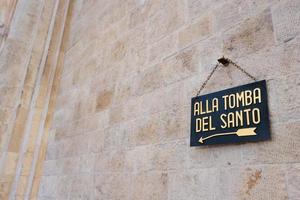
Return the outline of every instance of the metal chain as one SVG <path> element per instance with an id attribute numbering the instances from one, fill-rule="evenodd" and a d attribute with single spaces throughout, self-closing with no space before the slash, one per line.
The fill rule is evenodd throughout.
<path id="1" fill-rule="evenodd" d="M 257 79 L 240 66 L 231 60 L 227 58 L 222 57 L 228 62 L 226 65 L 223 66 L 227 66 L 229 62 L 230 63 L 242 72 L 255 81 L 257 81 Z M 219 67 L 220 63 L 217 63 L 211 72 L 208 76 L 207 78 L 201 86 L 196 95 L 196 96 L 200 96 L 199 95 L 205 87 L 212 76 L 217 69 Z"/>
<path id="2" fill-rule="evenodd" d="M 244 70 L 246 69 L 244 69 L 240 66 L 231 60 L 227 58 L 226 59 L 227 61 L 233 65 L 242 72 L 255 81 L 257 81 L 257 79 L 246 71 Z"/>
<path id="3" fill-rule="evenodd" d="M 217 63 L 211 72 L 208 76 L 206 80 L 204 82 L 198 91 L 196 96 L 200 96 L 199 95 L 202 91 L 206 85 L 208 81 L 209 81 L 213 74 L 215 72 L 219 65 L 219 63 Z"/>

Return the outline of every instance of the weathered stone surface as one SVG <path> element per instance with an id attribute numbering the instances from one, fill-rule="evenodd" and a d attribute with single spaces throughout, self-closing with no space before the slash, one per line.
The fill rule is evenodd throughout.
<path id="1" fill-rule="evenodd" d="M 87 1 L 80 0 L 71 2 L 60 51 L 58 65 L 63 65 L 64 70 L 56 75 L 52 90 L 45 79 L 41 84 L 40 97 L 37 102 L 36 116 L 31 124 L 33 132 L 26 143 L 28 152 L 23 158 L 20 180 L 17 184 L 16 199 L 23 199 L 28 178 L 33 167 L 37 167 L 33 182 L 38 185 L 41 177 L 40 187 L 37 199 L 146 199 L 180 200 L 185 199 L 254 199 L 298 199 L 299 181 L 299 117 L 299 58 L 300 49 L 298 1 L 294 0 L 244 0 L 188 0 L 184 1 L 144 0 L 121 0 Z M 189 147 L 190 123 L 190 101 L 209 75 L 219 58 L 223 55 L 230 58 L 259 80 L 267 79 L 272 140 L 264 142 L 235 145 L 222 145 L 193 148 Z M 1 149 L 5 149 L 5 136 L 1 133 L 9 129 L 17 103 L 21 103 L 21 112 L 16 121 L 26 121 L 31 102 L 31 94 L 35 91 L 38 69 L 42 69 L 40 56 L 49 49 L 44 49 L 48 26 L 45 22 L 45 16 L 51 16 L 52 10 L 47 9 L 53 0 L 44 5 L 31 1 L 27 14 L 25 27 L 21 27 L 20 18 L 14 23 L 20 27 L 11 30 L 12 36 L 8 38 L 1 55 L 0 70 L 0 124 Z M 22 132 L 25 126 L 21 123 L 15 123 L 10 147 L 4 167 L 4 176 L 0 176 L 0 197 L 7 197 L 14 178 L 19 157 L 19 146 L 23 143 Z M 210 79 L 201 94 L 213 92 L 253 81 L 234 66 L 219 67 Z M 25 61 L 24 56 L 29 49 L 34 25 L 39 22 L 33 4 L 45 11 L 41 19 L 44 34 L 38 34 L 31 55 L 30 65 L 39 66 L 34 69 L 23 68 Z M 56 108 L 52 108 L 56 101 L 51 97 L 48 109 L 43 106 L 49 103 L 44 94 L 49 90 L 57 97 Z M 33 152 L 41 147 L 41 152 L 36 152 L 39 159 L 37 166 L 32 166 Z M 45 127 L 40 125 L 43 111 L 48 110 Z M 42 140 L 39 148 L 37 131 L 40 127 Z M 46 60 L 57 53 L 50 48 Z M 47 153 L 43 152 L 47 142 L 45 138 L 49 133 Z M 23 96 L 20 102 L 16 99 L 23 89 Z M 26 85 L 21 85 L 26 71 Z M 33 185 L 33 194 L 38 192 Z M 64 16 L 59 11 L 57 16 Z M 44 153 L 45 161 L 41 162 Z"/>
<path id="2" fill-rule="evenodd" d="M 164 58 L 176 52 L 177 48 L 177 35 L 173 34 L 169 36 L 162 39 L 155 43 L 150 47 L 149 54 L 149 63 L 154 63 L 154 64 L 159 62 Z"/>
<path id="3" fill-rule="evenodd" d="M 69 198 L 72 199 L 90 199 L 93 189 L 93 180 L 91 175 L 87 174 L 82 174 L 84 175 L 78 175 L 74 177 L 71 186 Z"/>
<path id="4" fill-rule="evenodd" d="M 100 174 L 96 174 L 94 177 L 94 181 L 95 183 L 94 188 L 93 199 L 99 200 L 104 199 L 122 199 L 127 200 L 132 199 L 129 192 L 132 185 L 130 184 L 132 179 L 130 175 L 125 173 L 104 173 Z"/>
<path id="5" fill-rule="evenodd" d="M 196 42 L 207 37 L 211 34 L 212 30 L 212 25 L 211 18 L 207 16 L 202 18 L 198 21 L 197 22 L 190 25 L 181 31 L 179 33 L 179 47 L 184 47 L 194 42 Z"/>
<path id="6" fill-rule="evenodd" d="M 137 145 L 150 144 L 154 144 L 159 142 L 160 138 L 160 131 L 162 130 L 159 117 L 159 114 L 155 114 L 150 117 L 145 117 L 141 118 L 136 121 L 136 125 L 133 127 L 133 131 L 135 143 Z"/>
<path id="7" fill-rule="evenodd" d="M 299 164 L 291 164 L 286 167 L 287 172 L 286 177 L 287 175 L 287 181 L 288 195 L 289 199 L 295 200 L 299 199 L 300 193 L 299 195 L 300 190 L 299 185 L 300 179 L 299 174 L 300 176 L 300 168 Z"/>
<path id="8" fill-rule="evenodd" d="M 282 2 L 276 6 L 272 7 L 272 17 L 277 41 L 281 43 L 282 42 L 286 42 L 293 39 L 294 37 L 300 33 L 300 15 L 298 11 L 299 11 L 300 5 L 299 1 L 295 0 L 288 0 Z"/>
<path id="9" fill-rule="evenodd" d="M 102 111 L 106 109 L 111 105 L 113 96 L 113 92 L 111 91 L 103 91 L 99 93 L 96 98 L 96 112 Z"/>
<path id="10" fill-rule="evenodd" d="M 95 172 L 124 172 L 126 168 L 125 157 L 125 152 L 120 150 L 108 150 L 104 152 L 96 155 L 95 159 L 96 159 L 94 168 Z"/>
<path id="11" fill-rule="evenodd" d="M 161 144 L 153 146 L 152 151 L 153 151 L 153 155 L 151 161 L 153 169 L 154 170 L 160 171 L 173 170 L 182 170 L 188 166 L 187 161 L 187 151 L 188 145 L 186 141 L 177 141 L 179 142 L 175 142 L 166 144 Z"/>
<path id="12" fill-rule="evenodd" d="M 209 200 L 214 199 L 215 194 L 216 190 L 215 186 L 217 182 L 217 169 L 207 169 L 205 170 L 190 170 L 187 172 L 172 172 L 169 174 L 169 185 L 168 189 L 169 195 L 168 199 L 176 200 L 187 199 L 205 199 Z"/>
<path id="13" fill-rule="evenodd" d="M 235 28 L 228 31 L 224 33 L 224 45 L 223 50 L 225 54 L 231 57 L 237 58 L 252 53 L 261 49 L 262 48 L 270 47 L 275 43 L 273 35 L 273 30 L 272 17 L 269 8 L 262 13 L 254 18 L 252 18 L 246 21 L 241 25 Z"/>
<path id="14" fill-rule="evenodd" d="M 220 170 L 217 176 L 217 185 L 218 189 L 215 194 L 215 199 L 220 199 L 220 198 L 228 200 L 241 199 L 288 199 L 288 195 L 285 180 L 285 174 L 283 168 L 277 165 L 270 166 L 251 166 L 239 168 L 224 168 Z"/>
<path id="15" fill-rule="evenodd" d="M 246 164 L 263 163 L 295 163 L 299 162 L 300 157 L 299 150 L 299 139 L 296 133 L 300 125 L 300 121 L 290 122 L 285 124 L 277 123 L 271 126 L 271 136 L 273 140 L 261 143 L 264 145 L 254 144 L 249 144 L 245 146 L 242 150 L 243 160 Z"/>
<path id="16" fill-rule="evenodd" d="M 299 73 L 295 73 L 297 74 L 291 74 L 287 76 L 281 76 L 275 79 L 269 81 L 270 83 L 269 90 L 270 98 L 269 103 L 271 119 L 274 122 L 286 122 L 290 120 L 295 120 L 299 119 L 299 112 L 294 112 L 299 110 L 299 99 L 297 96 L 297 91 L 299 91 L 300 84 L 299 83 L 299 79 L 298 79 L 294 77 L 299 77 Z M 272 81 L 275 80 L 277 81 Z"/>
<path id="17" fill-rule="evenodd" d="M 145 172 L 141 173 L 138 173 L 133 175 L 131 188 L 132 194 L 131 199 L 136 200 L 140 199 L 151 200 L 167 199 L 168 197 L 168 188 L 169 182 L 168 177 L 168 173 L 164 172 Z"/>
<path id="18" fill-rule="evenodd" d="M 182 1 L 174 0 L 175 1 L 170 1 L 166 2 L 161 10 L 154 17 L 150 19 L 149 24 L 148 31 L 149 29 L 148 36 L 150 43 L 156 41 L 179 28 L 179 27 L 183 25 L 185 18 L 182 8 L 182 6 L 184 6 Z"/>
<path id="19" fill-rule="evenodd" d="M 224 4 L 224 1 L 216 0 L 188 0 L 188 14 L 189 18 L 193 19 L 198 17 L 204 14 L 209 11 L 213 8 L 220 5 Z"/>
<path id="20" fill-rule="evenodd" d="M 140 1 L 136 8 L 129 14 L 129 20 L 130 18 L 129 25 L 130 27 L 134 27 L 146 21 L 152 16 L 159 11 L 162 5 L 162 1 L 161 0 L 157 0 L 153 1 L 145 0 L 147 1 Z"/>

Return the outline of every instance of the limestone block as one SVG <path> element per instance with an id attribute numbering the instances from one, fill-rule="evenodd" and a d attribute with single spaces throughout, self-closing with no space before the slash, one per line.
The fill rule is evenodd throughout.
<path id="1" fill-rule="evenodd" d="M 224 168 L 220 170 L 217 176 L 217 190 L 215 195 L 215 199 L 233 200 L 238 199 L 272 199 L 277 200 L 288 199 L 287 193 L 287 189 L 285 181 L 285 175 L 284 171 L 281 166 L 276 165 L 258 166 L 250 166 L 239 168 Z"/>
<path id="2" fill-rule="evenodd" d="M 134 48 L 130 48 L 129 51 L 128 51 L 125 59 L 124 62 L 120 63 L 120 65 L 122 68 L 120 74 L 121 75 L 124 77 L 134 76 L 134 75 L 138 74 L 144 69 L 148 67 L 147 58 L 148 60 L 148 49 L 146 48 L 140 48 L 138 49 Z"/>
<path id="3" fill-rule="evenodd" d="M 268 89 L 269 99 L 269 103 L 270 117 L 273 122 L 284 122 L 292 120 L 299 120 L 299 106 L 300 100 L 297 95 L 300 87 L 299 81 L 300 81 L 297 77 L 299 77 L 299 74 L 291 74 L 286 76 L 281 76 L 273 79 L 268 82 L 269 90 Z"/>
<path id="4" fill-rule="evenodd" d="M 136 74 L 134 74 L 127 77 L 119 81 L 118 82 L 115 88 L 115 95 L 113 100 L 114 102 L 112 103 L 118 104 L 124 102 L 128 101 L 127 100 L 136 96 L 137 86 L 138 88 L 137 80 L 137 76 L 134 75 Z"/>
<path id="5" fill-rule="evenodd" d="M 160 121 L 162 125 L 162 129 L 160 133 L 160 140 L 163 141 L 168 141 L 177 139 L 182 138 L 186 138 L 189 134 L 189 128 L 190 112 L 190 108 L 184 107 L 178 107 L 180 108 L 175 108 L 170 110 L 164 111 L 160 113 Z"/>
<path id="6" fill-rule="evenodd" d="M 59 142 L 57 142 L 57 144 L 56 148 L 58 148 L 58 154 L 57 152 L 58 158 L 67 157 L 72 155 L 72 143 L 71 139 L 65 139 Z"/>
<path id="7" fill-rule="evenodd" d="M 20 11 L 21 12 L 16 12 L 17 14 L 15 18 L 14 27 L 10 32 L 9 37 L 14 38 L 23 38 L 25 42 L 29 43 L 28 36 L 29 38 L 32 34 L 34 29 L 37 23 L 42 6 L 41 7 L 41 2 L 28 2 L 27 4 L 22 2 L 23 3 L 18 4 L 16 10 L 20 9 Z M 23 11 L 22 13 L 21 11 L 22 9 Z"/>
<path id="8" fill-rule="evenodd" d="M 12 109 L 10 108 L 1 107 L 0 112 L 0 120 L 2 125 L 7 124 L 10 118 L 10 115 L 12 111 Z M 0 133 L 5 133 L 1 131 Z"/>
<path id="9" fill-rule="evenodd" d="M 101 12 L 97 19 L 99 24 L 97 26 L 102 28 L 103 30 L 113 24 L 120 20 L 125 16 L 127 12 L 127 8 L 125 4 L 125 7 L 123 1 L 119 0 L 116 1 L 111 3 L 111 5 L 105 8 L 104 12 Z"/>
<path id="10" fill-rule="evenodd" d="M 131 169 L 134 172 L 140 172 L 149 171 L 153 169 L 153 166 L 151 160 L 153 158 L 154 150 L 152 146 L 150 145 L 140 145 L 142 146 L 137 146 L 131 149 L 126 152 L 126 164 L 130 170 Z"/>
<path id="11" fill-rule="evenodd" d="M 104 148 L 105 143 L 104 145 L 105 131 L 107 129 L 102 129 L 94 131 L 89 134 L 90 139 L 89 148 L 89 152 L 93 153 L 97 153 L 101 152 Z"/>
<path id="12" fill-rule="evenodd" d="M 94 191 L 93 195 L 94 195 L 92 199 L 98 200 L 107 199 L 112 199 L 117 200 L 115 199 L 129 200 L 133 198 L 130 198 L 131 177 L 129 174 L 123 173 L 102 173 L 94 176 Z"/>
<path id="13" fill-rule="evenodd" d="M 253 53 L 263 48 L 266 48 L 274 45 L 275 43 L 273 33 L 273 29 L 272 20 L 271 16 L 270 9 L 268 9 L 263 12 L 259 14 L 254 18 L 250 18 L 237 27 L 228 31 L 224 35 L 224 43 L 223 52 L 228 56 L 232 58 L 242 57 L 242 56 Z"/>
<path id="14" fill-rule="evenodd" d="M 84 94 L 88 92 L 87 90 L 83 88 L 79 92 L 81 95 L 78 100 L 75 104 L 75 106 L 72 115 L 72 120 L 81 120 L 86 116 L 90 114 L 94 114 L 95 112 L 95 99 L 91 98 L 88 97 L 88 95 Z"/>
<path id="15" fill-rule="evenodd" d="M 110 109 L 110 125 L 124 121 L 128 121 L 128 120 L 136 118 L 141 113 L 142 99 L 138 97 L 137 97 L 129 100 L 125 103 L 114 106 Z"/>
<path id="16" fill-rule="evenodd" d="M 65 125 L 67 126 L 61 126 L 56 128 L 55 139 L 56 141 L 59 140 L 63 139 L 67 137 L 71 136 L 71 131 L 68 129 L 70 129 L 70 125 Z"/>
<path id="17" fill-rule="evenodd" d="M 56 163 L 60 160 L 46 160 L 45 162 L 44 160 L 43 167 L 43 175 L 47 176 L 52 175 L 57 175 L 61 172 L 59 172 L 58 163 Z"/>
<path id="18" fill-rule="evenodd" d="M 97 93 L 104 89 L 111 90 L 115 87 L 116 82 L 118 79 L 120 73 L 119 69 L 115 68 L 111 68 L 104 71 L 96 76 L 91 80 L 90 91 L 91 94 Z"/>
<path id="19" fill-rule="evenodd" d="M 294 200 L 298 200 L 300 196 L 299 192 L 300 192 L 299 184 L 300 180 L 300 168 L 299 164 L 290 164 L 292 165 L 287 165 L 286 170 L 287 170 L 286 174 L 287 178 L 287 183 L 288 193 L 289 199 Z"/>
<path id="20" fill-rule="evenodd" d="M 96 159 L 94 168 L 95 172 L 124 172 L 126 166 L 125 163 L 125 152 L 122 150 L 108 150 L 96 155 L 95 159 Z"/>
<path id="21" fill-rule="evenodd" d="M 55 110 L 53 116 L 53 123 L 56 127 L 63 126 L 64 123 L 68 121 L 71 121 L 73 119 L 73 115 L 74 109 L 75 106 L 70 105 L 70 106 Z M 70 104 L 72 104 L 71 101 Z"/>
<path id="22" fill-rule="evenodd" d="M 110 149 L 125 149 L 131 147 L 135 144 L 135 139 L 133 131 L 131 126 L 132 122 L 131 121 L 127 121 L 125 122 L 119 123 L 118 125 L 114 125 L 114 126 L 108 129 L 104 130 L 104 143 L 103 147 L 105 150 Z"/>
<path id="23" fill-rule="evenodd" d="M 150 172 L 145 172 L 134 174 L 133 173 L 131 188 L 132 194 L 131 199 L 134 200 L 142 199 L 147 200 L 154 200 L 167 199 L 168 197 L 168 188 L 169 182 L 168 177 L 168 173 L 164 172 L 157 171 L 153 172 L 149 171 Z"/>
<path id="24" fill-rule="evenodd" d="M 156 113 L 147 117 L 143 117 L 136 120 L 133 128 L 133 132 L 135 143 L 136 145 L 153 144 L 158 143 L 160 140 L 160 132 L 162 129 L 162 128 L 159 117 L 159 113 Z"/>
<path id="25" fill-rule="evenodd" d="M 238 0 L 235 0 L 231 1 L 227 2 L 229 3 L 220 4 L 212 11 L 214 14 L 214 24 L 215 32 L 225 31 L 233 27 L 239 23 L 240 23 L 248 17 L 250 17 L 252 10 L 257 11 L 257 6 L 251 6 L 250 4 L 252 0 L 248 1 Z M 254 0 L 253 3 L 255 5 L 257 4 Z M 259 4 L 260 7 L 262 3 L 262 0 Z"/>
<path id="26" fill-rule="evenodd" d="M 92 173 L 94 170 L 95 155 L 93 154 L 89 154 L 81 156 L 80 155 L 79 168 L 79 173 Z"/>
<path id="27" fill-rule="evenodd" d="M 295 38 L 295 39 L 277 46 L 271 49 L 264 49 L 250 55 L 248 55 L 236 61 L 242 66 L 250 73 L 259 79 L 272 79 L 277 78 L 280 76 L 287 76 L 293 73 L 299 73 L 300 71 L 298 66 L 299 62 L 297 58 L 299 54 L 299 47 L 300 37 Z"/>
<path id="28" fill-rule="evenodd" d="M 129 15 L 129 27 L 132 28 L 136 26 L 145 22 L 146 21 L 159 11 L 162 6 L 162 1 L 160 0 L 156 0 L 152 1 L 146 0 L 148 1 L 141 1 L 141 3 L 137 5 L 137 7 L 132 10 Z"/>
<path id="29" fill-rule="evenodd" d="M 112 44 L 112 45 L 110 49 L 109 62 L 111 63 L 120 62 L 125 57 L 128 50 L 128 45 L 127 41 L 119 40 Z"/>
<path id="30" fill-rule="evenodd" d="M 142 102 L 140 110 L 141 110 L 140 113 L 145 114 L 150 114 L 159 112 L 178 108 L 182 108 L 183 104 L 182 89 L 182 82 L 178 82 L 165 87 L 158 89 L 151 93 L 145 94 L 141 96 Z"/>
<path id="31" fill-rule="evenodd" d="M 294 37 L 300 33 L 300 13 L 299 15 L 300 2 L 296 0 L 288 0 L 280 3 L 272 7 L 272 14 L 273 24 L 275 32 L 276 38 L 279 43 L 286 42 L 293 39 Z"/>
<path id="32" fill-rule="evenodd" d="M 129 31 L 124 38 L 129 47 L 129 48 L 138 49 L 146 48 L 147 44 L 148 44 L 147 35 L 148 27 L 146 23 L 145 25 L 137 27 Z"/>
<path id="33" fill-rule="evenodd" d="M 86 118 L 84 128 L 85 132 L 89 132 L 97 130 L 102 130 L 108 127 L 109 123 L 109 110 L 106 110 L 104 111 L 91 116 L 87 119 Z"/>
<path id="34" fill-rule="evenodd" d="M 85 134 L 81 135 L 75 136 L 71 138 L 72 142 L 71 149 L 71 155 L 76 156 L 77 156 L 88 153 L 88 146 L 90 138 L 86 135 Z"/>
<path id="35" fill-rule="evenodd" d="M 77 69 L 76 68 L 73 72 L 72 87 L 74 87 L 82 85 L 88 81 L 93 76 L 95 69 L 93 69 L 97 66 L 97 62 L 96 58 L 92 57 L 88 62 L 83 64 L 82 66 Z"/>
<path id="36" fill-rule="evenodd" d="M 79 43 L 75 46 L 70 49 L 70 50 L 66 52 L 64 62 L 64 67 L 62 76 L 64 77 L 67 74 L 71 71 L 81 66 L 80 64 L 88 63 L 90 59 L 92 59 L 95 54 L 97 45 L 97 41 L 96 39 L 90 41 L 83 44 Z"/>
<path id="37" fill-rule="evenodd" d="M 218 145 L 216 146 L 212 146 L 201 148 L 195 147 L 197 148 L 189 148 L 188 151 L 188 155 L 190 160 L 189 165 L 190 168 L 210 168 L 219 166 L 220 167 L 225 167 L 233 165 L 238 165 L 242 162 L 241 149 L 242 147 L 239 145 Z"/>
<path id="38" fill-rule="evenodd" d="M 39 194 L 40 197 L 51 198 L 55 198 L 58 190 L 58 177 L 56 176 L 42 176 L 41 183 L 40 187 Z"/>
<path id="39" fill-rule="evenodd" d="M 87 174 L 82 174 L 84 175 L 78 175 L 74 177 L 71 186 L 69 198 L 72 199 L 90 199 L 93 189 L 93 178 L 91 175 Z"/>
<path id="40" fill-rule="evenodd" d="M 58 200 L 59 199 L 68 199 L 68 197 L 69 197 L 72 185 L 72 180 L 73 182 L 72 176 L 67 176 L 63 175 L 65 176 L 59 176 L 57 180 L 57 190 L 55 191 L 57 195 L 56 194 Z"/>
<path id="41" fill-rule="evenodd" d="M 170 84 L 175 82 L 186 78 L 192 75 L 198 70 L 198 62 L 199 56 L 196 48 L 192 47 L 184 50 L 180 52 L 176 55 L 175 56 L 170 58 L 170 59 L 165 60 L 160 67 L 162 68 L 163 79 L 166 84 Z"/>
<path id="42" fill-rule="evenodd" d="M 169 185 L 168 189 L 169 197 L 168 199 L 176 200 L 189 199 L 205 199 L 210 200 L 214 199 L 214 197 L 216 190 L 215 186 L 217 182 L 216 181 L 216 177 L 217 171 L 214 167 L 209 169 L 191 170 L 181 172 L 181 170 L 172 172 L 169 173 Z"/>
<path id="43" fill-rule="evenodd" d="M 23 80 L 24 76 L 26 72 L 26 68 L 20 68 L 20 67 L 24 62 L 24 55 L 29 52 L 28 51 L 28 46 L 23 42 L 17 39 L 11 39 L 7 38 L 3 47 L 3 50 L 1 54 L 0 67 L 1 71 L 1 75 L 0 84 L 1 88 L 5 86 L 11 88 L 20 86 Z M 2 96 L 4 94 L 1 94 L 1 98 Z"/>
<path id="44" fill-rule="evenodd" d="M 71 26 L 70 30 L 70 34 L 68 40 L 67 49 L 71 48 L 79 42 L 77 41 L 83 40 L 87 41 L 91 38 L 96 36 L 94 35 L 97 35 L 97 28 L 96 24 L 97 22 L 95 14 L 91 13 L 91 14 L 83 16 L 82 16 Z"/>
<path id="45" fill-rule="evenodd" d="M 138 94 L 142 94 L 151 91 L 155 89 L 175 82 L 186 78 L 190 76 L 197 71 L 198 67 L 198 56 L 197 52 L 195 48 L 191 48 L 183 51 L 179 53 L 173 57 L 169 58 L 162 63 L 144 71 L 141 76 L 138 90 Z"/>
<path id="46" fill-rule="evenodd" d="M 110 105 L 111 105 L 114 93 L 114 91 L 112 91 L 104 90 L 97 94 L 96 99 L 96 112 L 99 112 L 104 110 L 110 107 Z"/>
<path id="47" fill-rule="evenodd" d="M 189 17 L 190 19 L 194 19 L 201 16 L 202 15 L 212 10 L 213 8 L 224 4 L 224 1 L 218 0 L 188 0 L 188 9 Z"/>
<path id="48" fill-rule="evenodd" d="M 59 145 L 55 144 L 48 144 L 47 147 L 46 157 L 45 160 L 52 160 L 58 158 L 59 155 L 58 154 L 59 150 L 57 146 Z"/>
<path id="49" fill-rule="evenodd" d="M 164 58 L 176 52 L 178 43 L 176 34 L 171 34 L 171 35 L 164 38 L 158 41 L 151 46 L 149 50 L 149 63 L 154 63 L 154 64 L 158 63 Z"/>
<path id="50" fill-rule="evenodd" d="M 187 168 L 188 164 L 188 156 L 187 151 L 189 147 L 189 146 L 186 140 L 181 140 L 183 141 L 178 141 L 170 143 L 164 144 L 160 144 L 153 146 L 152 151 L 153 151 L 153 155 L 151 159 L 152 167 L 153 165 L 153 170 L 163 171 L 168 170 L 176 170 L 183 169 Z"/>
<path id="51" fill-rule="evenodd" d="M 179 32 L 178 41 L 179 39 L 179 47 L 181 48 L 186 46 L 190 44 L 206 38 L 207 37 L 212 33 L 212 20 L 210 16 L 204 16 L 206 17 L 201 17 L 201 19 L 194 23 L 188 26 L 184 29 Z"/>
<path id="52" fill-rule="evenodd" d="M 156 41 L 169 34 L 176 30 L 181 26 L 184 24 L 185 20 L 184 10 L 182 9 L 184 6 L 184 2 L 176 0 L 174 1 L 169 1 L 165 3 L 163 7 L 156 15 L 151 18 L 149 22 L 148 33 L 149 42 L 151 43 Z"/>
<path id="53" fill-rule="evenodd" d="M 145 93 L 150 92 L 157 88 L 162 87 L 164 83 L 163 76 L 162 68 L 159 64 L 155 66 L 145 70 L 141 74 L 138 78 L 137 94 L 140 95 Z"/>
<path id="54" fill-rule="evenodd" d="M 284 163 L 299 162 L 300 157 L 299 152 L 299 145 L 300 141 L 297 135 L 299 128 L 300 124 L 299 120 L 294 122 L 282 123 L 271 124 L 271 141 L 261 143 L 249 144 L 245 146 L 242 150 L 243 156 L 243 162 L 248 164 L 261 163 L 267 163 L 265 164 L 274 163 Z"/>
<path id="55" fill-rule="evenodd" d="M 103 47 L 110 44 L 114 42 L 118 39 L 120 33 L 118 31 L 118 26 L 112 26 L 99 33 L 99 36 L 97 38 L 97 50 L 103 49 Z"/>
<path id="56" fill-rule="evenodd" d="M 16 102 L 18 95 L 18 87 L 1 87 L 0 90 L 0 106 L 3 107 L 15 107 Z"/>
<path id="57" fill-rule="evenodd" d="M 65 108 L 71 107 L 72 103 L 73 105 L 78 96 L 77 91 L 78 90 L 74 89 L 72 90 L 68 90 L 65 92 L 58 95 L 56 101 L 56 109 L 55 111 Z"/>
<path id="58" fill-rule="evenodd" d="M 57 160 L 58 170 L 59 168 L 59 173 L 65 175 L 74 175 L 79 172 L 79 166 L 80 158 L 78 157 L 71 157 L 67 158 L 64 158 Z"/>

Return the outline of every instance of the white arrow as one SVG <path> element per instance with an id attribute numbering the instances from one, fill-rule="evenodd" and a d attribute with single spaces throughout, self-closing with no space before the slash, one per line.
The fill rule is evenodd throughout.
<path id="1" fill-rule="evenodd" d="M 257 134 L 253 131 L 255 131 L 256 127 L 252 128 L 245 128 L 239 129 L 235 132 L 221 133 L 216 134 L 208 136 L 209 137 L 201 137 L 199 140 L 200 143 L 202 143 L 206 140 L 213 137 L 228 135 L 232 135 L 236 134 L 236 135 L 241 137 L 246 136 L 252 136 Z"/>

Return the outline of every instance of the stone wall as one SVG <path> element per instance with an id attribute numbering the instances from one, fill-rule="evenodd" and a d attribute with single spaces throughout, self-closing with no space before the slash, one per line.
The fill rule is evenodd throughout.
<path id="1" fill-rule="evenodd" d="M 300 0 L 222 0 L 108 0 L 94 1 L 74 0 L 66 23 L 70 26 L 64 37 L 63 52 L 64 56 L 60 87 L 52 125 L 39 193 L 39 199 L 93 199 L 152 200 L 213 199 L 217 200 L 264 199 L 280 200 L 285 199 L 295 200 L 300 198 L 300 81 L 299 77 L 300 73 Z M 199 148 L 189 148 L 190 100 L 211 71 L 217 59 L 224 55 L 230 58 L 242 66 L 259 80 L 267 79 L 272 137 L 271 141 L 238 145 L 222 145 Z M 207 93 L 251 82 L 249 78 L 233 67 L 219 69 L 214 75 L 203 92 Z"/>

